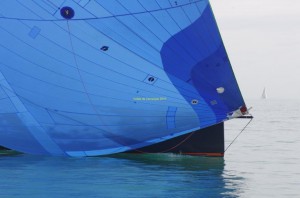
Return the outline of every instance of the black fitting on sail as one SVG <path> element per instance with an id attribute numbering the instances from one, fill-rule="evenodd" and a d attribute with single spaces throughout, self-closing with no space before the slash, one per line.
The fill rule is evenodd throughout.
<path id="1" fill-rule="evenodd" d="M 251 119 L 255 118 L 251 115 L 244 115 L 236 118 L 243 119 Z"/>

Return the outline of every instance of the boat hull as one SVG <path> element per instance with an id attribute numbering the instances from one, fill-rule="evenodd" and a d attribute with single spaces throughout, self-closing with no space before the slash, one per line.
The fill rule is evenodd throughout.
<path id="1" fill-rule="evenodd" d="M 219 123 L 219 124 L 203 129 L 198 130 L 191 133 L 179 136 L 172 139 L 148 146 L 125 152 L 127 153 L 137 154 L 160 153 L 172 153 L 177 154 L 199 156 L 220 157 L 224 156 L 224 123 Z M 0 150 L 7 150 L 7 148 L 0 146 Z"/>
<path id="2" fill-rule="evenodd" d="M 220 157 L 224 157 L 224 123 L 219 123 L 219 124 L 195 131 L 191 133 L 187 134 L 168 140 L 152 145 L 138 149 L 127 152 L 129 153 L 171 153 L 187 155 L 199 156 Z"/>

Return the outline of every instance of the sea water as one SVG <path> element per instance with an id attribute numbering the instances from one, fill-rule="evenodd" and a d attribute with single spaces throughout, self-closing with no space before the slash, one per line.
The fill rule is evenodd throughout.
<path id="1" fill-rule="evenodd" d="M 121 154 L 112 156 L 83 158 L 46 157 L 21 154 L 14 154 L 0 155 L 0 197 L 29 197 L 117 197 L 169 197 L 173 198 L 180 197 L 270 197 L 300 197 L 300 157 L 298 151 L 300 147 L 300 102 L 288 100 L 249 100 L 248 105 L 253 107 L 252 114 L 256 117 L 227 151 L 224 158 L 196 157 L 167 154 Z M 228 146 L 250 120 L 240 120 L 226 121 L 226 146 Z"/>

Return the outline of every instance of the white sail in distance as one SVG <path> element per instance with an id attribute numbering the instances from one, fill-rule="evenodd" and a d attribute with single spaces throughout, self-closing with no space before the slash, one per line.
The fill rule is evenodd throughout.
<path id="1" fill-rule="evenodd" d="M 261 98 L 263 99 L 267 99 L 267 97 L 266 88 L 264 88 Z"/>

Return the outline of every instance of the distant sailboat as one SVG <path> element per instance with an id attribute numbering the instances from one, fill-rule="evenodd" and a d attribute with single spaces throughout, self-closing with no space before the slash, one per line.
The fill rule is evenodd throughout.
<path id="1" fill-rule="evenodd" d="M 267 99 L 266 88 L 264 88 L 261 98 L 263 99 Z"/>

